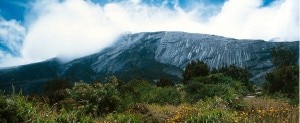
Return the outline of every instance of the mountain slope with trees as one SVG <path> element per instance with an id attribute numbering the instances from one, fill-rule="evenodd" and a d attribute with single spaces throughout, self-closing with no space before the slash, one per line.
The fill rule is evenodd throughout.
<path id="1" fill-rule="evenodd" d="M 183 78 L 182 73 L 186 65 L 192 61 L 200 60 L 207 64 L 210 69 L 214 69 L 223 68 L 230 65 L 234 65 L 241 68 L 247 68 L 250 81 L 260 84 L 264 79 L 264 75 L 275 67 L 272 63 L 270 51 L 275 47 L 286 48 L 297 54 L 299 50 L 299 41 L 291 42 L 268 42 L 260 40 L 241 40 L 212 35 L 178 32 L 144 32 L 146 33 L 128 34 L 122 36 L 111 46 L 97 53 L 65 63 L 60 62 L 56 59 L 38 63 L 0 70 L 0 80 L 1 88 L 10 89 L 12 84 L 19 88 L 23 88 L 24 92 L 28 91 L 40 93 L 40 90 L 34 89 L 44 83 L 44 82 L 53 78 L 65 78 L 73 82 L 82 80 L 89 83 L 96 81 L 103 81 L 108 76 L 115 76 L 125 81 L 137 78 L 142 78 L 152 82 L 159 81 L 161 78 L 166 77 L 177 83 Z M 233 70 L 228 75 L 235 74 Z M 239 75 L 248 73 L 240 73 Z"/>

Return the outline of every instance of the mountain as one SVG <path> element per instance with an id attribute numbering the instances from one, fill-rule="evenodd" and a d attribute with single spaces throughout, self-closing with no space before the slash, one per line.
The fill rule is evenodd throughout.
<path id="1" fill-rule="evenodd" d="M 250 72 L 251 81 L 257 82 L 261 82 L 265 73 L 274 67 L 271 62 L 269 53 L 272 47 L 283 47 L 288 48 L 297 53 L 299 50 L 299 41 L 291 42 L 268 42 L 261 40 L 241 40 L 212 35 L 178 32 L 144 32 L 146 33 L 129 34 L 123 35 L 116 41 L 114 45 L 99 52 L 88 56 L 76 59 L 66 63 L 62 63 L 57 59 L 52 59 L 44 62 L 21 66 L 0 71 L 0 79 L 1 87 L 5 85 L 6 89 L 10 83 L 14 83 L 18 88 L 31 87 L 35 87 L 47 80 L 56 77 L 63 77 L 68 78 L 73 81 L 83 80 L 87 82 L 90 82 L 94 80 L 104 80 L 104 78 L 109 76 L 114 75 L 126 81 L 133 78 L 144 78 L 150 80 L 156 80 L 162 77 L 167 77 L 171 78 L 175 81 L 180 81 L 181 75 L 186 64 L 193 60 L 201 60 L 207 63 L 212 68 L 218 68 L 224 66 L 233 64 L 238 66 L 247 68 Z"/>

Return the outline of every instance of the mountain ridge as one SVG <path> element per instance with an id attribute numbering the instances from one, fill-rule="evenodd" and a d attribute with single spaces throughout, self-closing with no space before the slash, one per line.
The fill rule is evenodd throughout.
<path id="1" fill-rule="evenodd" d="M 127 80 L 138 77 L 150 80 L 155 80 L 164 76 L 174 78 L 174 81 L 179 81 L 183 70 L 186 64 L 193 60 L 200 60 L 205 62 L 212 68 L 218 68 L 234 64 L 237 66 L 249 69 L 251 81 L 256 81 L 261 82 L 265 73 L 274 67 L 271 62 L 269 53 L 272 47 L 284 47 L 298 53 L 299 49 L 299 41 L 291 42 L 268 42 L 261 40 L 237 39 L 205 34 L 178 32 L 168 32 L 163 31 L 159 32 L 146 32 L 122 35 L 113 45 L 97 53 L 76 59 L 66 63 L 61 63 L 57 60 L 52 70 L 55 74 L 50 74 L 56 77 L 64 77 L 69 78 L 73 81 L 83 80 L 88 82 L 96 80 L 103 80 L 106 76 L 115 75 L 122 79 Z M 3 79 L 8 74 L 13 74 L 14 70 L 7 73 L 0 69 L 0 84 L 14 77 L 10 77 Z M 34 81 L 34 78 L 26 79 Z M 34 75 L 38 73 L 31 73 Z"/>

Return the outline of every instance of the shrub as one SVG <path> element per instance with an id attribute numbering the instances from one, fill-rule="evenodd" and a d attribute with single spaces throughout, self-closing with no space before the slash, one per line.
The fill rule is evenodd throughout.
<path id="1" fill-rule="evenodd" d="M 8 98 L 4 97 L 6 96 L 1 95 L 0 98 L 0 121 L 3 122 L 17 122 L 19 121 L 17 117 L 16 116 L 17 112 L 18 114 L 17 110 L 17 107 L 13 105 L 11 105 L 6 101 L 11 101 L 6 99 Z"/>
<path id="2" fill-rule="evenodd" d="M 201 99 L 204 99 L 209 97 L 220 96 L 225 96 L 230 95 L 232 94 L 231 90 L 229 86 L 225 84 L 205 84 L 197 82 L 192 82 L 185 87 L 185 91 L 187 95 L 186 96 L 186 100 L 191 103 L 194 103 Z"/>
<path id="3" fill-rule="evenodd" d="M 266 80 L 264 88 L 270 93 L 272 94 L 279 93 L 287 94 L 289 98 L 296 98 L 296 100 L 299 100 L 299 66 L 297 65 L 296 64 L 299 58 L 298 54 L 295 53 L 288 49 L 277 48 L 273 48 L 271 52 L 270 53 L 272 58 L 272 62 L 275 66 L 275 68 L 273 71 L 269 73 L 265 76 Z"/>
<path id="4" fill-rule="evenodd" d="M 239 80 L 244 82 L 248 82 L 248 78 L 249 80 L 248 75 L 249 73 L 247 69 L 238 67 L 239 66 L 231 65 L 230 66 L 226 66 L 213 71 L 211 72 L 214 73 L 221 73 L 225 75 L 233 78 L 234 79 Z"/>
<path id="5" fill-rule="evenodd" d="M 76 108 L 78 105 L 76 101 L 77 100 L 75 100 L 72 98 L 66 98 L 66 99 L 59 101 L 57 104 L 58 109 L 64 109 L 68 111 L 76 110 L 78 108 Z"/>
<path id="6" fill-rule="evenodd" d="M 64 109 L 61 109 L 58 114 L 54 119 L 55 119 L 55 122 L 62 123 L 71 123 L 69 122 L 78 123 L 93 123 L 93 119 L 87 115 L 84 115 L 81 111 L 71 110 L 73 111 L 68 111 Z"/>
<path id="7" fill-rule="evenodd" d="M 187 82 L 193 78 L 201 76 L 205 76 L 209 75 L 210 71 L 209 66 L 205 63 L 203 61 L 199 61 L 200 60 L 196 61 L 191 61 L 191 63 L 187 64 L 185 69 L 183 73 L 183 78 L 182 82 L 185 84 L 187 84 Z"/>
<path id="8" fill-rule="evenodd" d="M 185 85 L 184 90 L 186 93 L 185 100 L 191 103 L 192 103 L 196 102 L 201 99 L 204 99 L 210 97 L 218 96 L 228 100 L 229 101 L 242 95 L 246 93 L 247 92 L 245 88 L 241 82 L 232 79 L 232 78 L 225 76 L 222 74 L 212 74 L 206 77 L 197 77 L 190 81 L 189 84 Z"/>
<path id="9" fill-rule="evenodd" d="M 135 79 L 128 82 L 128 83 L 120 87 L 120 92 L 122 99 L 122 101 L 123 105 L 127 105 L 127 106 L 132 104 L 135 103 L 143 102 L 142 99 L 142 95 L 143 95 L 153 89 L 154 86 L 150 84 L 147 81 Z"/>
<path id="10" fill-rule="evenodd" d="M 141 103 L 136 103 L 138 104 L 134 104 L 130 106 L 129 107 L 129 112 L 134 113 L 143 114 L 143 115 L 148 113 L 149 111 L 149 110 L 145 104 Z"/>
<path id="11" fill-rule="evenodd" d="M 72 89 L 68 89 L 67 91 L 69 95 L 79 103 L 79 105 L 83 105 L 86 112 L 87 113 L 91 113 L 95 115 L 105 114 L 116 110 L 119 108 L 120 100 L 119 93 L 114 84 L 115 83 L 111 83 L 103 84 L 97 83 L 93 85 L 85 84 L 87 83 L 83 83 L 79 82 L 81 83 L 76 83 L 74 87 Z"/>
<path id="12" fill-rule="evenodd" d="M 186 119 L 186 122 L 205 123 L 210 122 L 208 123 L 213 123 L 228 122 L 228 123 L 231 122 L 235 122 L 234 119 L 234 115 L 230 112 L 225 110 L 219 109 L 212 109 L 212 110 L 200 113 L 198 115 L 189 117 L 190 118 Z"/>
<path id="13" fill-rule="evenodd" d="M 288 94 L 288 96 L 293 98 L 298 97 L 299 83 L 299 68 L 296 66 L 287 66 L 285 67 L 280 67 L 276 68 L 273 72 L 267 73 L 266 78 L 267 81 L 265 85 L 265 90 L 266 88 L 269 92 L 273 94 L 277 92 L 280 92 Z"/>
<path id="14" fill-rule="evenodd" d="M 35 109 L 33 108 L 33 104 L 27 101 L 25 97 L 20 95 L 8 95 L 6 96 L 1 94 L 0 97 L 0 120 L 4 122 L 27 122 L 31 121 L 34 116 Z"/>
<path id="15" fill-rule="evenodd" d="M 173 83 L 171 79 L 167 78 L 161 78 L 156 84 L 156 86 L 161 87 L 174 87 L 175 85 L 174 81 Z"/>
<path id="16" fill-rule="evenodd" d="M 289 66 L 297 64 L 299 58 L 299 54 L 296 54 L 298 53 L 292 51 L 292 50 L 285 48 L 272 48 L 271 52 L 270 52 L 272 63 L 276 66 Z"/>
<path id="17" fill-rule="evenodd" d="M 65 98 L 66 98 L 67 94 L 65 90 L 67 88 L 71 88 L 72 86 L 72 84 L 66 79 L 62 79 L 58 78 L 60 79 L 55 79 L 47 81 L 44 85 L 44 91 L 45 95 L 49 98 L 50 104 L 52 105 L 56 103 Z"/>
<path id="18" fill-rule="evenodd" d="M 238 67 L 234 65 L 229 65 L 231 66 L 227 66 L 217 69 L 218 70 L 213 70 L 212 73 L 221 73 L 226 76 L 228 76 L 236 80 L 238 80 L 242 82 L 247 88 L 248 86 L 248 89 L 251 89 L 252 86 L 251 85 L 249 82 L 249 73 L 247 69 Z"/>
<path id="19" fill-rule="evenodd" d="M 137 123 L 146 122 L 142 120 L 142 116 L 138 114 L 134 114 L 118 113 L 112 113 L 110 114 L 106 117 L 104 122 L 113 122 L 128 123 Z"/>
<path id="20" fill-rule="evenodd" d="M 170 104 L 179 104 L 181 101 L 181 97 L 180 93 L 175 89 L 177 88 L 170 88 L 172 87 L 166 88 L 154 87 L 153 89 L 148 92 L 143 94 L 142 96 L 142 100 L 145 102 L 150 103 L 154 103 L 163 105 Z"/>

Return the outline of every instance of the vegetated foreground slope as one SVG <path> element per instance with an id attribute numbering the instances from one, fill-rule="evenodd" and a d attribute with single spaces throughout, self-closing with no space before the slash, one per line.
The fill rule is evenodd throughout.
<path id="1" fill-rule="evenodd" d="M 41 63 L 32 64 L 4 70 L 0 71 L 0 81 L 1 85 L 10 85 L 10 83 L 23 83 L 19 87 L 29 87 L 29 88 L 35 84 L 39 84 L 43 81 L 55 77 L 66 77 L 73 81 L 83 80 L 88 82 L 98 79 L 103 79 L 108 76 L 114 75 L 121 79 L 126 80 L 134 78 L 144 78 L 150 80 L 156 80 L 162 77 L 169 77 L 176 81 L 180 80 L 182 72 L 186 64 L 193 60 L 200 60 L 205 62 L 213 68 L 217 68 L 233 64 L 237 66 L 247 68 L 250 73 L 250 80 L 256 82 L 261 82 L 265 73 L 273 68 L 270 57 L 270 50 L 274 47 L 282 47 L 290 49 L 296 53 L 299 51 L 299 41 L 291 42 L 268 42 L 261 40 L 241 40 L 235 39 L 212 35 L 178 32 L 144 32 L 146 33 L 127 34 L 120 37 L 113 46 L 105 49 L 100 52 L 65 63 L 61 63 L 56 59 L 49 60 Z"/>

